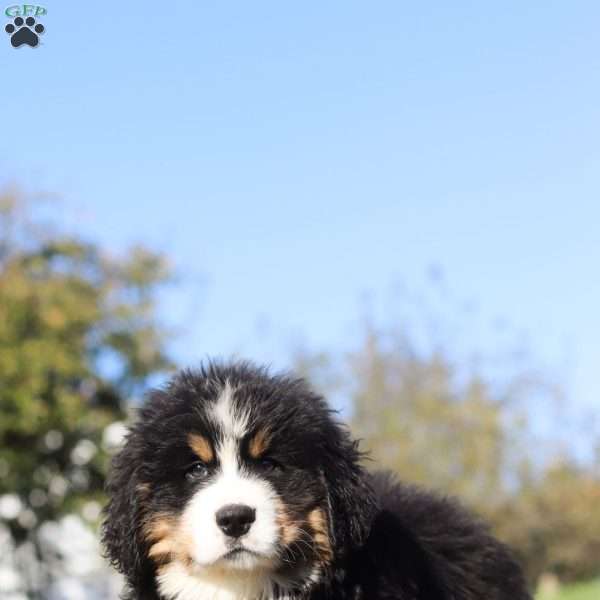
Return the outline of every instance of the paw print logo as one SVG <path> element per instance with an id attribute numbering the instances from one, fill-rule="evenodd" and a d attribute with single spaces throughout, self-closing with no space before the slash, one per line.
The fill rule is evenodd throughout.
<path id="1" fill-rule="evenodd" d="M 42 34 L 45 30 L 44 26 L 40 23 L 37 23 L 33 17 L 29 17 L 25 20 L 20 17 L 16 17 L 13 22 L 6 25 L 5 30 L 12 37 L 10 38 L 12 46 L 16 48 L 24 44 L 35 47 L 39 44 L 39 34 Z"/>

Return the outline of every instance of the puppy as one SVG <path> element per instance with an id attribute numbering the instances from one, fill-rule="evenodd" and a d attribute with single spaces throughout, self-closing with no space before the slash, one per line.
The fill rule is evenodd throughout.
<path id="1" fill-rule="evenodd" d="M 522 572 L 506 547 L 492 537 L 486 528 L 455 502 L 400 483 L 387 473 L 368 474 L 360 464 L 361 455 L 345 427 L 335 419 L 323 398 L 311 390 L 303 380 L 282 375 L 274 376 L 248 363 L 212 364 L 177 374 L 165 388 L 151 392 L 112 467 L 107 486 L 109 502 L 105 510 L 102 537 L 110 561 L 126 578 L 124 597 L 130 600 L 502 600 L 530 600 Z"/>

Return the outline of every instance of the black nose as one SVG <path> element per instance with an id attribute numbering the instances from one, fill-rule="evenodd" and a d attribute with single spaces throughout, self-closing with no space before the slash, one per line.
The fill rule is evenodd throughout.
<path id="1" fill-rule="evenodd" d="M 255 519 L 255 509 L 243 504 L 231 504 L 223 507 L 216 512 L 216 521 L 221 530 L 228 536 L 237 538 L 247 533 Z"/>

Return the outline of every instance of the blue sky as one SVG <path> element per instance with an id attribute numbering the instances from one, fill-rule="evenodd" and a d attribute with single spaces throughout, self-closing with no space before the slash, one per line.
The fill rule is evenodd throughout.
<path id="1" fill-rule="evenodd" d="M 540 361 L 561 374 L 577 407 L 598 407 L 600 272 L 600 5 L 596 2 L 411 3 L 151 2 L 48 3 L 42 46 L 12 49 L 6 35 L 0 46 L 3 121 L 0 148 L 0 182 L 16 181 L 28 189 L 58 192 L 57 219 L 117 251 L 138 240 L 171 254 L 184 283 L 164 297 L 163 318 L 186 327 L 173 349 L 183 364 L 207 355 L 236 353 L 286 366 L 293 344 L 344 351 L 355 338 L 366 295 L 377 318 L 394 320 L 398 282 L 419 291 L 431 264 L 440 265 L 457 302 L 471 302 L 478 307 L 477 324 L 466 327 L 461 343 L 492 347 L 495 342 L 489 324 L 502 318 L 527 339 Z"/>

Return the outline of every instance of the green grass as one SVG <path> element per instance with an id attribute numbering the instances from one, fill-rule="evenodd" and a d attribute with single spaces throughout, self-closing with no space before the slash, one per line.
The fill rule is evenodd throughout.
<path id="1" fill-rule="evenodd" d="M 589 583 L 585 583 L 566 586 L 560 591 L 558 595 L 550 597 L 546 597 L 538 595 L 536 600 L 600 600 L 600 581 Z"/>

